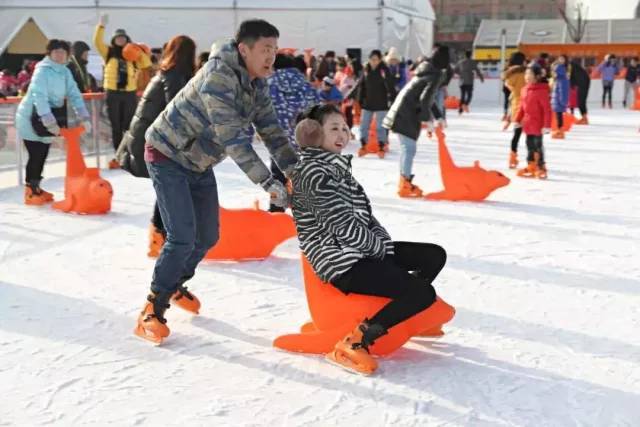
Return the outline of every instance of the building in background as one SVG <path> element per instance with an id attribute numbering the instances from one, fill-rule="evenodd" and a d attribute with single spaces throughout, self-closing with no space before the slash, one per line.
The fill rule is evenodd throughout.
<path id="1" fill-rule="evenodd" d="M 567 5 L 565 0 L 554 1 L 550 0 L 430 0 L 436 16 L 435 29 L 435 42 L 448 45 L 460 53 L 471 49 L 477 31 L 483 19 L 517 20 L 522 19 L 560 19 L 559 7 L 563 8 Z"/>

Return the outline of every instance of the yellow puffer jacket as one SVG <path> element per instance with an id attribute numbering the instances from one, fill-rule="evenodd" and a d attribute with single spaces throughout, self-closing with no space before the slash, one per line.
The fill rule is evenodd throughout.
<path id="1" fill-rule="evenodd" d="M 510 98 L 510 112 L 512 120 L 516 117 L 520 108 L 521 94 L 522 88 L 526 85 L 524 77 L 526 66 L 510 66 L 502 75 L 505 86 L 511 91 Z"/>
<path id="2" fill-rule="evenodd" d="M 137 75 L 139 70 L 150 67 L 151 63 L 150 57 L 143 52 L 137 62 L 133 62 L 127 61 L 127 75 L 128 73 L 127 86 L 123 89 L 118 89 L 117 85 L 118 77 L 118 60 L 115 58 L 110 58 L 107 62 L 107 57 L 109 48 L 104 42 L 104 26 L 97 26 L 94 35 L 94 44 L 97 50 L 105 62 L 103 82 L 103 86 L 105 90 L 123 90 L 128 92 L 137 91 Z"/>

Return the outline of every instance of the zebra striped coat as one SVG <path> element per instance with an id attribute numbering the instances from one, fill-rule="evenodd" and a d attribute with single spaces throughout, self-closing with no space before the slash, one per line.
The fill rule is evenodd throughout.
<path id="1" fill-rule="evenodd" d="M 370 203 L 362 187 L 351 174 L 351 155 L 344 156 L 316 148 L 306 148 L 301 151 L 300 160 L 296 165 L 291 176 L 293 191 L 292 209 L 301 249 L 309 261 L 318 276 L 325 282 L 331 282 L 346 272 L 359 260 L 363 258 L 383 259 L 386 254 L 393 254 L 393 243 L 389 235 L 372 214 Z"/>

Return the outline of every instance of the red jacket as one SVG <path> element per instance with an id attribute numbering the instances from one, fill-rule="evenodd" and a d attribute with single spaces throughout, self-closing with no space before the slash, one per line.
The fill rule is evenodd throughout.
<path id="1" fill-rule="evenodd" d="M 551 109 L 550 90 L 548 84 L 544 83 L 526 84 L 521 91 L 521 106 L 516 117 L 515 122 L 522 124 L 524 133 L 528 135 L 542 135 L 542 128 L 551 128 Z"/>

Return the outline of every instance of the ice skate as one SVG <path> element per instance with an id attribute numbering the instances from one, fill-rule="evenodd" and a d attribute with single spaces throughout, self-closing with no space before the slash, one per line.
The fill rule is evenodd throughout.
<path id="1" fill-rule="evenodd" d="M 398 189 L 398 195 L 403 198 L 418 197 L 422 197 L 423 191 L 416 185 L 412 183 L 413 175 L 408 178 L 401 175 L 399 184 Z"/>
<path id="2" fill-rule="evenodd" d="M 518 164 L 517 153 L 512 151 L 510 152 L 509 163 L 509 168 L 512 169 L 516 169 Z"/>
<path id="3" fill-rule="evenodd" d="M 182 309 L 197 315 L 201 306 L 199 299 L 188 290 L 187 287 L 180 284 L 177 290 L 173 295 L 170 301 Z"/>
<path id="4" fill-rule="evenodd" d="M 326 355 L 326 359 L 330 362 L 339 366 L 349 371 L 366 375 L 370 375 L 377 369 L 378 365 L 376 361 L 369 353 L 368 347 L 373 344 L 374 340 L 388 332 L 379 324 L 370 325 L 366 320 L 360 324 L 351 332 L 335 345 L 334 349 Z"/>
<path id="5" fill-rule="evenodd" d="M 149 233 L 149 250 L 147 255 L 150 257 L 158 257 L 164 244 L 165 240 L 164 236 L 159 229 L 158 229 L 152 224 L 150 224 Z"/>
<path id="6" fill-rule="evenodd" d="M 537 169 L 537 163 L 534 161 L 529 161 L 527 167 L 526 167 L 522 169 L 518 170 L 517 175 L 520 177 L 528 178 L 532 178 L 535 177 Z"/>
<path id="7" fill-rule="evenodd" d="M 147 296 L 147 301 L 138 317 L 136 327 L 133 333 L 141 338 L 151 341 L 156 344 L 161 344 L 164 338 L 170 335 L 170 331 L 166 324 L 166 320 L 164 317 L 165 310 L 170 307 L 167 296 L 160 294 L 152 293 Z"/>

